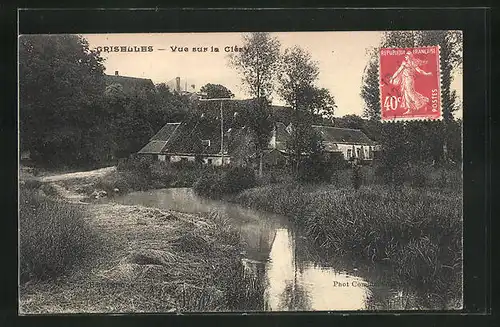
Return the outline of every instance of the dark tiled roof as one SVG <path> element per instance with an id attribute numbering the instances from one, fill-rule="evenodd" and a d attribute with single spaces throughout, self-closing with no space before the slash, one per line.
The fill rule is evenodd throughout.
<path id="1" fill-rule="evenodd" d="M 134 90 L 154 90 L 154 84 L 151 79 L 124 76 L 114 75 L 105 75 L 106 85 L 118 84 L 122 85 L 124 93 L 130 92 Z"/>
<path id="2" fill-rule="evenodd" d="M 342 128 L 338 128 L 334 127 L 313 125 L 313 129 L 323 138 L 325 142 L 336 143 L 361 144 L 370 145 L 374 145 L 374 142 L 360 130 L 354 129 Z"/>
<path id="3" fill-rule="evenodd" d="M 166 124 L 156 135 L 152 137 L 150 141 L 139 153 L 166 154 L 172 153 L 195 154 L 219 154 L 221 146 L 220 141 L 220 127 L 216 124 L 210 124 L 203 120 L 195 122 L 171 123 Z M 224 138 L 225 144 L 224 148 L 227 152 L 227 132 Z M 210 140 L 209 144 L 203 143 L 203 140 Z M 158 144 L 162 144 L 163 141 L 164 146 L 160 147 Z"/>

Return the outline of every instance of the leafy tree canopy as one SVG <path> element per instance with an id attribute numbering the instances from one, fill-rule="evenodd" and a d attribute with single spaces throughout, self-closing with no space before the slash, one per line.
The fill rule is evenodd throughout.
<path id="1" fill-rule="evenodd" d="M 200 88 L 200 92 L 206 93 L 208 99 L 219 98 L 233 98 L 234 94 L 226 87 L 220 84 L 213 84 L 209 83 Z"/>

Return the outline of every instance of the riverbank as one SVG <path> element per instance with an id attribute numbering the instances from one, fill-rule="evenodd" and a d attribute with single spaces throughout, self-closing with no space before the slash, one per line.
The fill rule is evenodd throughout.
<path id="1" fill-rule="evenodd" d="M 216 212 L 205 214 L 189 214 L 166 210 L 153 209 L 135 205 L 131 206 L 109 203 L 103 204 L 82 202 L 86 196 L 74 191 L 84 186 L 94 185 L 104 177 L 85 174 L 76 178 L 66 178 L 49 181 L 28 182 L 25 173 L 21 178 L 23 189 L 28 184 L 35 189 L 36 199 L 42 206 L 51 205 L 53 209 L 61 205 L 81 214 L 88 230 L 93 236 L 93 253 L 82 258 L 70 269 L 50 278 L 31 277 L 20 285 L 20 312 L 24 314 L 41 313 L 92 313 L 198 311 L 217 311 L 248 310 L 257 305 L 251 294 L 238 294 L 242 289 L 235 286 L 242 280 L 241 251 L 239 235 L 229 224 L 223 214 Z M 39 226 L 46 233 L 52 233 L 56 226 Z M 39 217 L 38 222 L 43 225 L 44 217 Z M 56 244 L 62 240 L 55 239 Z"/>
<path id="2" fill-rule="evenodd" d="M 462 289 L 462 200 L 461 191 L 449 189 L 433 188 L 415 188 L 409 187 L 395 188 L 374 185 L 366 186 L 357 191 L 347 188 L 338 189 L 327 185 L 321 186 L 302 186 L 290 183 L 264 186 L 246 190 L 232 199 L 236 203 L 257 209 L 275 213 L 289 217 L 325 255 L 327 259 L 335 257 L 348 257 L 385 267 L 388 272 L 382 282 L 397 286 L 409 287 L 426 296 L 424 302 L 431 298 L 435 300 L 426 306 L 435 309 L 456 309 L 461 307 Z"/>

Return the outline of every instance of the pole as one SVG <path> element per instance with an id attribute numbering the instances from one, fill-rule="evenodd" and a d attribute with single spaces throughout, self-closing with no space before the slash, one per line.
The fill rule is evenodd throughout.
<path id="1" fill-rule="evenodd" d="M 221 101 L 220 104 L 221 123 L 221 168 L 224 164 L 224 156 L 223 139 L 223 101 Z"/>
<path id="2" fill-rule="evenodd" d="M 224 156 L 223 137 L 223 133 L 224 135 L 223 128 L 223 101 L 227 100 L 230 101 L 235 99 L 227 98 L 221 98 L 201 99 L 200 97 L 199 101 L 219 101 L 221 102 L 220 106 L 221 124 L 221 166 L 223 166 L 224 162 Z"/>

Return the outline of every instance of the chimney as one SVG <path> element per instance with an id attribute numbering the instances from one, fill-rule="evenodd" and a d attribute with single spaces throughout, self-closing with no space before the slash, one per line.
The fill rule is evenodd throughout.
<path id="1" fill-rule="evenodd" d="M 176 91 L 180 93 L 181 89 L 180 82 L 180 77 L 176 77 Z"/>
<path id="2" fill-rule="evenodd" d="M 115 76 L 118 76 L 119 75 L 119 71 L 115 71 Z"/>

